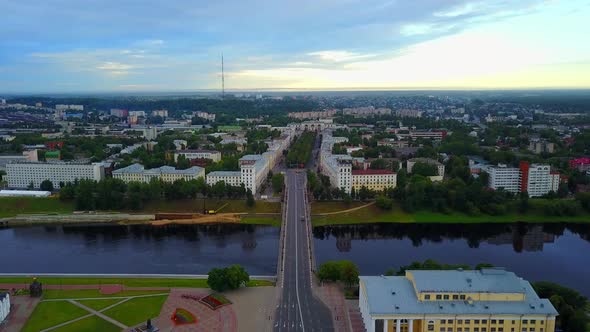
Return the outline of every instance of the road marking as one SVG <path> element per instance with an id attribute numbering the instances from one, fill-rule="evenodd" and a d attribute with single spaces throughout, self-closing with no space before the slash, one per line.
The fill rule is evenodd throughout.
<path id="1" fill-rule="evenodd" d="M 295 271 L 297 274 L 298 270 L 298 236 L 297 225 L 297 221 L 296 219 L 294 223 L 295 225 L 295 251 L 296 255 L 295 260 L 296 258 Z M 301 318 L 302 330 L 305 332 L 305 327 L 303 323 L 302 313 L 299 295 L 298 277 L 295 278 L 296 284 L 296 293 L 299 310 L 300 318 Z M 295 211 L 297 211 L 297 196 L 295 196 Z M 296 186 L 295 184 L 295 189 L 297 190 Z M 295 216 L 297 216 L 297 213 L 295 213 Z"/>

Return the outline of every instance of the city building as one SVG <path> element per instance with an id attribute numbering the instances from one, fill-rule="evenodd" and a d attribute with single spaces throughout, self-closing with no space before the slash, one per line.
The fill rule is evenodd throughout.
<path id="1" fill-rule="evenodd" d="M 407 171 L 410 175 L 412 172 L 413 168 L 416 163 L 422 163 L 432 165 L 436 168 L 437 174 L 433 176 L 429 176 L 429 177 L 432 181 L 442 181 L 444 177 L 445 170 L 445 166 L 441 163 L 436 160 L 428 158 L 414 158 L 407 160 Z"/>
<path id="2" fill-rule="evenodd" d="M 445 138 L 448 133 L 446 130 L 411 130 L 408 134 L 410 138 L 414 140 L 420 138 L 430 139 L 437 140 L 441 140 Z"/>
<path id="3" fill-rule="evenodd" d="M 213 185 L 218 182 L 222 181 L 229 185 L 235 186 L 239 186 L 242 184 L 241 177 L 241 171 L 215 171 L 207 174 L 206 177 L 206 181 L 208 185 Z"/>
<path id="4" fill-rule="evenodd" d="M 397 116 L 404 117 L 417 118 L 421 118 L 423 114 L 423 111 L 416 110 L 412 109 L 402 109 L 400 110 L 396 110 L 395 113 Z"/>
<path id="5" fill-rule="evenodd" d="M 355 170 L 353 169 L 351 173 L 352 177 L 352 189 L 358 191 L 360 188 L 365 187 L 370 190 L 377 191 L 382 191 L 388 188 L 396 188 L 397 175 L 395 172 L 388 170 L 381 169 L 377 169 Z"/>
<path id="6" fill-rule="evenodd" d="M 320 171 L 330 179 L 331 186 L 342 189 L 346 193 L 350 194 L 352 187 L 352 157 L 344 154 L 332 154 L 332 151 L 334 144 L 346 142 L 348 138 L 340 137 L 333 137 L 331 130 L 325 130 L 322 134 L 322 141 L 319 154 L 320 164 Z"/>
<path id="7" fill-rule="evenodd" d="M 119 109 L 113 108 L 114 109 L 110 109 L 110 115 L 113 116 L 120 118 L 125 118 L 129 116 L 129 114 L 128 110 L 123 109 Z"/>
<path id="8" fill-rule="evenodd" d="M 211 113 L 199 111 L 195 112 L 193 112 L 193 116 L 204 119 L 208 121 L 215 121 L 216 115 Z"/>
<path id="9" fill-rule="evenodd" d="M 504 164 L 499 164 L 496 166 L 488 166 L 481 169 L 485 171 L 489 174 L 488 183 L 488 187 L 492 189 L 497 190 L 502 189 L 515 194 L 520 192 L 521 186 L 521 178 L 520 169 L 515 167 L 509 167 Z"/>
<path id="10" fill-rule="evenodd" d="M 11 306 L 9 293 L 5 292 L 4 293 L 0 293 L 0 325 L 6 319 L 10 312 Z"/>
<path id="11" fill-rule="evenodd" d="M 86 179 L 100 181 L 105 177 L 103 164 L 95 163 L 90 164 L 70 162 L 15 162 L 6 165 L 8 187 L 13 188 L 27 188 L 32 184 L 34 188 L 39 188 L 41 183 L 45 180 L 50 180 L 53 184 L 54 188 L 58 188 L 62 182 L 63 184 L 73 182 L 77 179 Z"/>
<path id="12" fill-rule="evenodd" d="M 558 192 L 560 175 L 556 172 L 552 172 L 549 165 L 537 164 L 530 164 L 525 161 L 521 161 L 519 166 L 521 173 L 521 192 L 528 192 L 529 197 L 537 197 L 545 195 L 551 191 Z"/>
<path id="13" fill-rule="evenodd" d="M 159 116 L 163 118 L 167 118 L 168 116 L 168 110 L 163 109 L 161 110 L 154 110 L 151 112 L 151 116 Z"/>
<path id="14" fill-rule="evenodd" d="M 330 118 L 334 116 L 335 116 L 338 110 L 334 109 L 327 109 L 329 110 L 319 111 L 297 112 L 292 112 L 288 113 L 288 117 L 290 118 L 299 119 L 309 119 Z"/>
<path id="15" fill-rule="evenodd" d="M 56 106 L 55 104 L 55 109 L 59 111 L 71 110 L 80 111 L 84 111 L 84 106 L 82 105 L 77 105 L 73 104 L 69 105 L 63 104 L 57 104 Z"/>
<path id="16" fill-rule="evenodd" d="M 113 178 L 120 179 L 125 182 L 150 182 L 153 178 L 158 179 L 164 182 L 174 182 L 183 179 L 187 181 L 197 179 L 201 177 L 205 178 L 205 172 L 204 168 L 196 166 L 183 170 L 178 170 L 170 166 L 164 166 L 152 169 L 145 169 L 143 165 L 137 163 L 127 167 L 115 170 L 112 173 Z"/>
<path id="17" fill-rule="evenodd" d="M 534 153 L 536 154 L 545 153 L 554 153 L 555 151 L 555 144 L 551 142 L 549 142 L 543 139 L 531 139 L 529 143 L 529 145 L 528 149 Z"/>
<path id="18" fill-rule="evenodd" d="M 581 172 L 585 172 L 589 170 L 590 170 L 590 158 L 586 157 L 582 157 L 584 158 L 580 158 L 569 160 L 569 167 L 572 169 L 576 169 Z"/>
<path id="19" fill-rule="evenodd" d="M 177 162 L 180 155 L 184 156 L 187 160 L 202 159 L 208 159 L 214 162 L 219 162 L 221 159 L 221 152 L 217 151 L 209 150 L 182 150 L 174 152 L 174 161 Z"/>
<path id="20" fill-rule="evenodd" d="M 173 143 L 175 146 L 175 150 L 184 150 L 188 146 L 188 142 L 185 140 L 184 140 L 177 139 L 173 141 Z"/>
<path id="21" fill-rule="evenodd" d="M 558 313 L 549 300 L 539 298 L 530 283 L 511 272 L 500 269 L 460 270 L 408 270 L 404 276 L 359 276 L 359 306 L 366 332 L 430 332 L 553 332 Z"/>
<path id="22" fill-rule="evenodd" d="M 352 115 L 356 117 L 362 117 L 380 115 L 391 115 L 393 111 L 389 108 L 376 108 L 373 106 L 369 106 L 367 107 L 345 108 L 342 111 L 343 115 Z"/>

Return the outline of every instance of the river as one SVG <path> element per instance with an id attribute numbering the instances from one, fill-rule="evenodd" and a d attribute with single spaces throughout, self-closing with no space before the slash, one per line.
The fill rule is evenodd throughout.
<path id="1" fill-rule="evenodd" d="M 553 281 L 578 290 L 587 296 L 590 295 L 590 225 L 576 224 L 533 224 L 378 224 L 318 227 L 314 229 L 314 249 L 318 264 L 330 260 L 351 260 L 358 265 L 361 275 L 380 275 L 390 268 L 398 269 L 415 261 L 422 261 L 432 259 L 440 263 L 475 265 L 479 263 L 489 263 L 499 267 L 503 267 L 530 281 L 548 280 Z"/>
<path id="2" fill-rule="evenodd" d="M 141 225 L 125 226 L 102 225 L 66 226 L 42 226 L 7 228 L 0 229 L 0 272 L 7 273 L 126 273 L 149 274 L 157 273 L 168 274 L 205 274 L 212 268 L 241 263 L 251 275 L 275 275 L 278 256 L 279 236 L 279 228 L 264 226 L 242 225 L 175 225 L 161 226 Z"/>

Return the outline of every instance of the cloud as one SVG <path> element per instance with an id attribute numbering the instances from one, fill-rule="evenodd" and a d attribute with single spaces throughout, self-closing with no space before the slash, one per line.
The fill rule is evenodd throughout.
<path id="1" fill-rule="evenodd" d="M 344 50 L 327 50 L 325 51 L 321 51 L 313 52 L 306 54 L 311 56 L 316 57 L 323 61 L 336 62 L 342 62 L 356 60 L 375 56 L 372 54 L 362 54 L 351 52 Z"/>

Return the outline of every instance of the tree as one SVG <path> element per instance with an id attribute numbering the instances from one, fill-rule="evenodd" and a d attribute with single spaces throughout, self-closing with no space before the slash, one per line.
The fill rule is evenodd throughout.
<path id="1" fill-rule="evenodd" d="M 255 203 L 254 197 L 250 189 L 248 189 L 246 193 L 246 204 L 248 207 L 252 207 L 256 204 Z"/>
<path id="2" fill-rule="evenodd" d="M 43 180 L 40 185 L 40 189 L 44 191 L 53 191 L 54 187 L 53 188 L 53 183 L 49 180 Z"/>
<path id="3" fill-rule="evenodd" d="M 346 260 L 340 262 L 340 280 L 344 282 L 346 285 L 350 287 L 358 282 L 359 272 L 358 267 L 351 261 Z"/>
<path id="4" fill-rule="evenodd" d="M 225 269 L 217 268 L 213 268 L 213 269 L 209 271 L 207 282 L 208 286 L 213 290 L 215 291 L 222 292 L 228 288 L 226 273 Z"/>
<path id="5" fill-rule="evenodd" d="M 226 276 L 229 289 L 236 289 L 246 285 L 250 280 L 249 275 L 241 265 L 236 264 L 226 268 Z"/>
<path id="6" fill-rule="evenodd" d="M 181 170 L 187 169 L 191 167 L 190 161 L 183 155 L 179 155 L 177 159 L 176 165 L 176 169 L 177 168 Z"/>
<path id="7" fill-rule="evenodd" d="M 381 195 L 379 195 L 376 200 L 376 206 L 384 210 L 391 210 L 393 205 L 393 201 L 389 198 L 385 196 Z"/>
<path id="8" fill-rule="evenodd" d="M 27 189 L 31 190 L 35 189 L 35 186 L 33 181 L 31 181 L 28 186 Z"/>
<path id="9" fill-rule="evenodd" d="M 318 277 L 321 282 L 326 281 L 337 281 L 340 277 L 340 271 L 339 266 L 337 261 L 329 261 L 320 265 L 320 266 L 317 273 Z"/>
<path id="10" fill-rule="evenodd" d="M 438 172 L 437 167 L 434 165 L 426 163 L 420 162 L 416 162 L 412 168 L 412 174 L 426 176 L 436 176 Z"/>
<path id="11" fill-rule="evenodd" d="M 277 173 L 279 174 L 274 174 L 271 181 L 272 183 L 273 190 L 275 193 L 279 193 L 282 192 L 284 185 L 284 175 L 281 173 Z"/>

